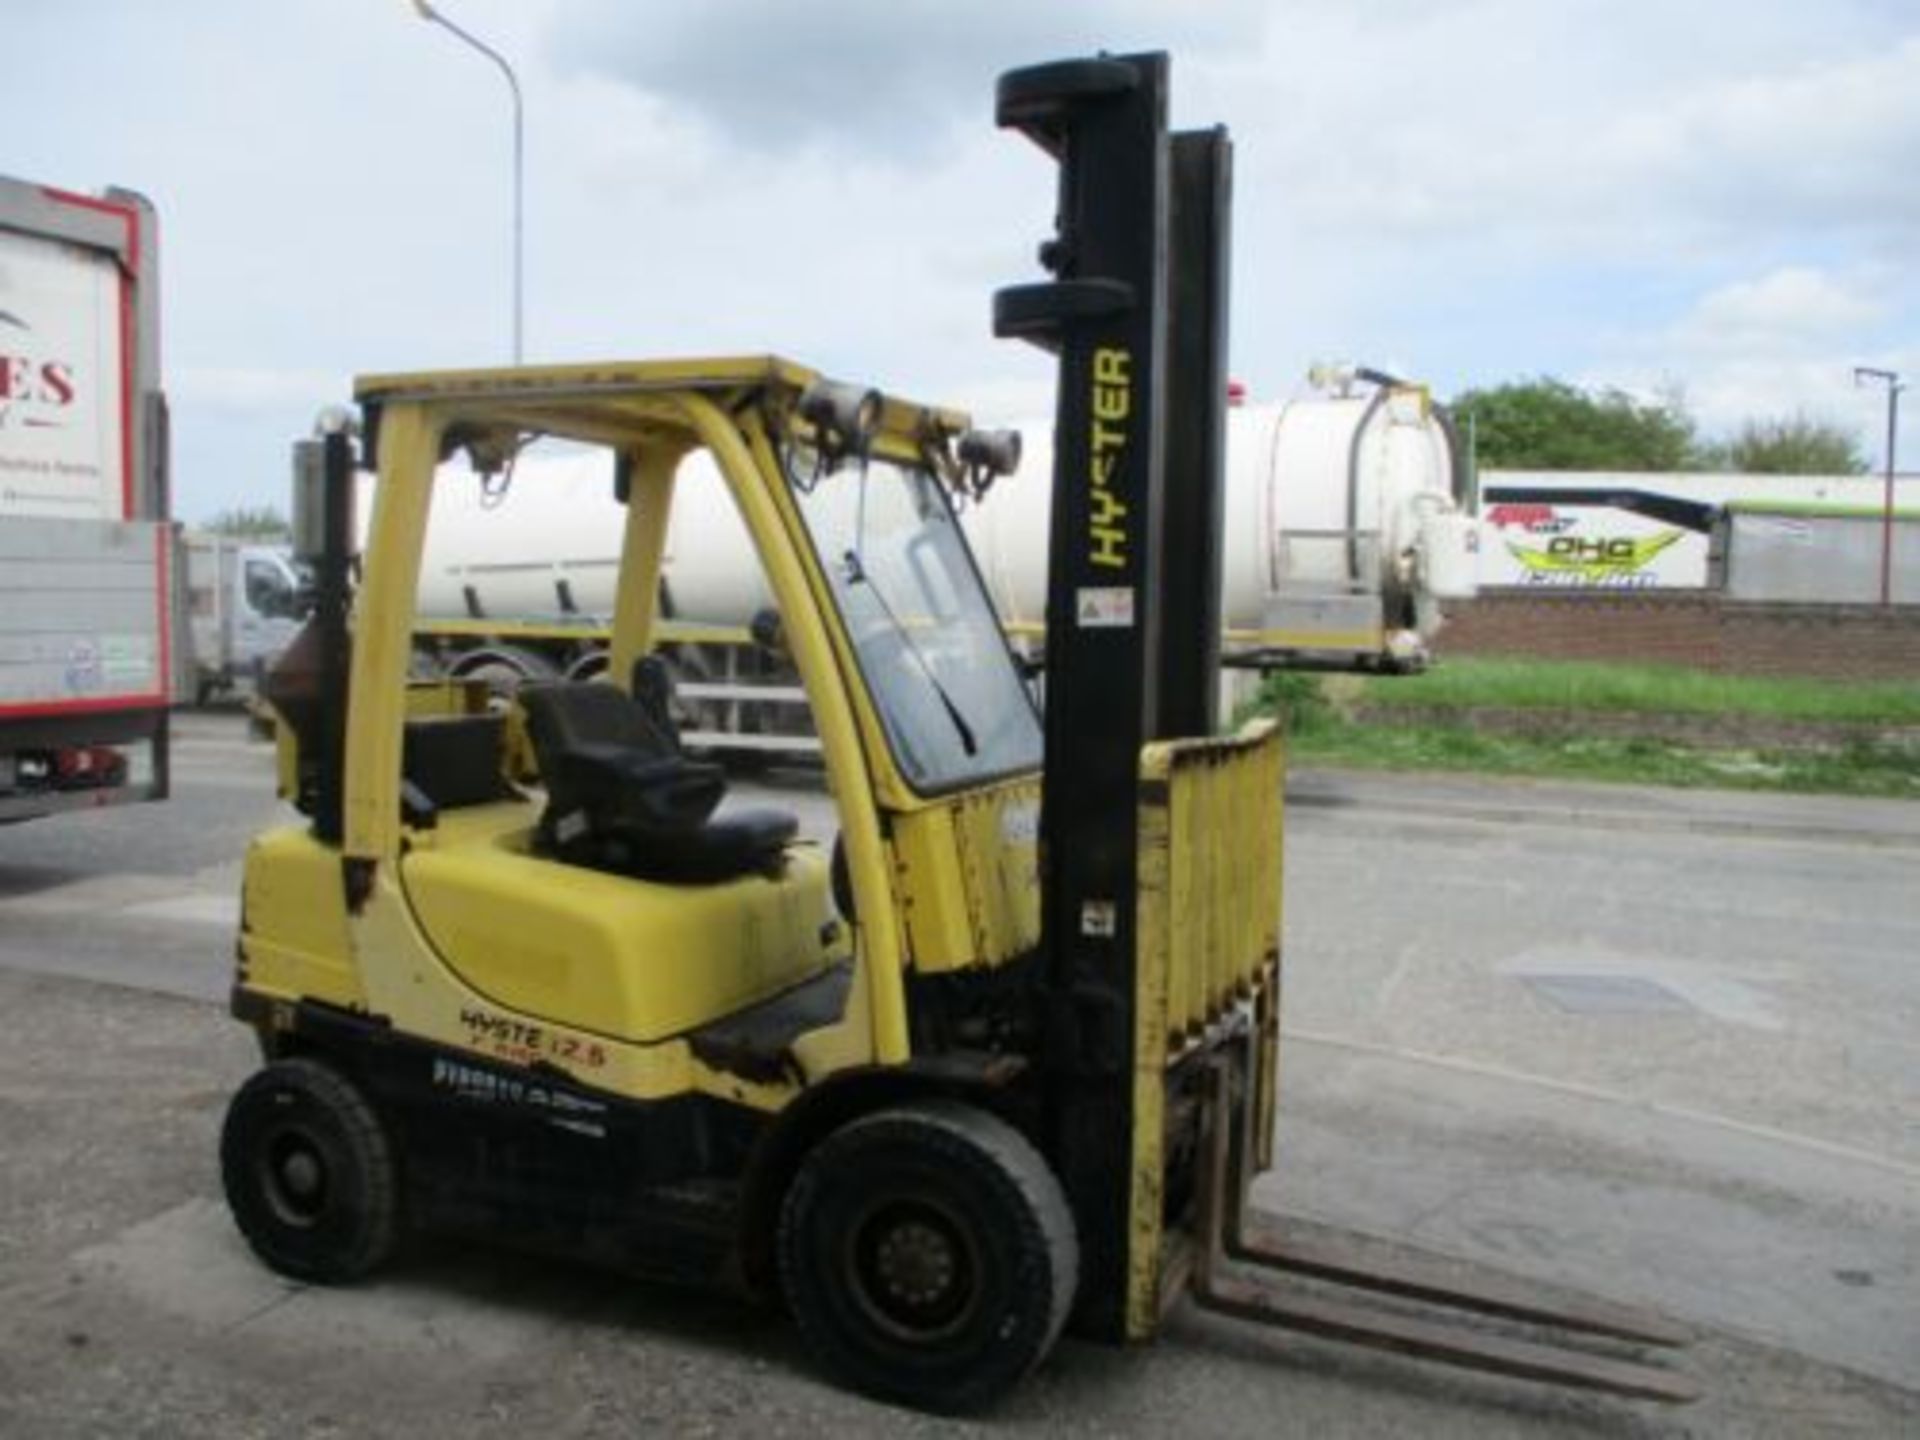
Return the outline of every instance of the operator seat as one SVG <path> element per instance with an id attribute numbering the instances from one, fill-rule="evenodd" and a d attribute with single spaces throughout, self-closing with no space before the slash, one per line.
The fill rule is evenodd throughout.
<path id="1" fill-rule="evenodd" d="M 714 817 L 726 787 L 721 767 L 685 758 L 668 711 L 672 680 L 656 657 L 645 657 L 635 667 L 634 699 L 604 682 L 577 682 L 525 685 L 517 693 L 549 799 L 536 833 L 539 848 L 568 863 L 668 882 L 713 883 L 755 873 L 777 875 L 798 826 L 794 815 L 772 809 L 750 809 Z"/>

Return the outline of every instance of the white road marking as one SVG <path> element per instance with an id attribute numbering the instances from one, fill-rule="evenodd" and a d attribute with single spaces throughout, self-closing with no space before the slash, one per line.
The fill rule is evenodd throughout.
<path id="1" fill-rule="evenodd" d="M 103 922 L 123 920 L 141 923 L 157 922 L 233 930 L 239 922 L 239 867 L 223 866 L 188 877 L 130 874 L 86 877 L 46 889 L 5 898 L 0 904 L 0 913 L 55 917 L 80 916 Z"/>
<path id="2" fill-rule="evenodd" d="M 1326 1047 L 1543 1092 L 1703 1127 L 1869 1169 L 1898 1178 L 1902 1182 L 1920 1182 L 1920 1166 L 1890 1155 L 1665 1102 L 1643 1098 L 1599 1086 L 1563 1080 L 1457 1057 L 1284 1026 L 1281 1032 L 1285 1042 Z M 1902 1202 L 1911 1205 L 1912 1190 L 1902 1190 Z"/>
<path id="3" fill-rule="evenodd" d="M 237 893 L 210 893 L 179 896 L 165 900 L 147 902 L 126 907 L 123 914 L 181 923 L 210 925 L 231 929 L 238 925 L 241 899 Z"/>

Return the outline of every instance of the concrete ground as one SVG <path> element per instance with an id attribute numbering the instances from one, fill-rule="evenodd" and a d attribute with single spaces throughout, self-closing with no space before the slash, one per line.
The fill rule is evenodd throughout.
<path id="1" fill-rule="evenodd" d="M 1088 1434 L 1771 1435 L 1920 1433 L 1920 806 L 1850 801 L 1309 773 L 1290 785 L 1281 1163 L 1258 1191 L 1268 1207 L 1663 1309 L 1702 1336 L 1684 1363 L 1710 1394 L 1684 1411 L 1565 1397 L 1181 1314 L 1154 1348 L 1129 1355 L 1073 1342 L 982 1428 Z M 267 755 L 227 716 L 184 720 L 174 802 L 0 829 L 0 1436 L 117 1435 L 898 1434 L 959 1428 L 881 1408 L 824 1386 L 778 1317 L 499 1253 L 429 1243 L 376 1283 L 333 1293 L 285 1285 L 250 1259 L 221 1207 L 212 1152 L 226 1096 L 255 1063 L 247 1036 L 219 1010 L 230 962 L 238 856 L 248 834 L 274 816 Z M 822 797 L 790 787 L 778 799 L 823 824 Z"/>

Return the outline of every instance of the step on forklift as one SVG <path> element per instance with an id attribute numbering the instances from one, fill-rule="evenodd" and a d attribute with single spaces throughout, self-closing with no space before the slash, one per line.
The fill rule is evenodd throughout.
<path id="1" fill-rule="evenodd" d="M 1657 1318 L 1599 1301 L 1551 1306 L 1520 1280 L 1460 1285 L 1447 1270 L 1367 1263 L 1362 1244 L 1298 1237 L 1247 1206 L 1248 1181 L 1272 1162 L 1280 1003 L 1281 738 L 1268 723 L 1216 734 L 1230 142 L 1221 129 L 1168 134 L 1165 55 L 1078 59 L 1003 75 L 997 116 L 1059 160 L 1059 232 L 1040 249 L 1049 278 L 995 296 L 995 330 L 1055 351 L 1060 368 L 1043 718 L 1029 695 L 954 516 L 1017 462 L 1017 437 L 771 357 L 376 375 L 296 453 L 296 510 L 317 566 L 317 613 L 270 683 L 283 734 L 282 787 L 311 821 L 262 834 L 247 853 L 233 1012 L 256 1031 L 266 1063 L 234 1096 L 220 1143 L 226 1192 L 239 1229 L 268 1266 L 305 1282 L 348 1282 L 373 1272 L 413 1228 L 484 1235 L 654 1278 L 735 1287 L 782 1300 L 826 1372 L 879 1399 L 950 1413 L 987 1405 L 1042 1361 L 1063 1329 L 1110 1342 L 1148 1341 L 1178 1301 L 1296 1331 L 1525 1379 L 1666 1402 L 1691 1398 L 1691 1384 L 1643 1354 L 1684 1338 Z M 544 436 L 610 449 L 626 514 L 609 680 L 524 687 L 505 712 L 472 685 L 408 680 L 410 627 L 436 470 L 461 454 L 486 475 Z M 750 531 L 817 726 L 839 831 L 831 843 L 797 838 L 793 816 L 727 804 L 725 773 L 679 747 L 665 672 L 651 655 L 664 539 L 681 459 L 709 451 Z M 369 539 L 352 594 L 355 469 L 377 472 Z"/>

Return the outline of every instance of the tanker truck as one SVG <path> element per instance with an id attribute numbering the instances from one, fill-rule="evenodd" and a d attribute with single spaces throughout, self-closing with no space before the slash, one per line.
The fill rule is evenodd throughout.
<path id="1" fill-rule="evenodd" d="M 1315 394 L 1282 404 L 1238 404 L 1228 410 L 1226 523 L 1222 565 L 1226 663 L 1243 673 L 1278 668 L 1409 671 L 1425 666 L 1444 602 L 1475 593 L 1478 528 L 1452 427 L 1425 387 L 1368 370 L 1315 371 Z M 421 674 L 481 679 L 502 692 L 526 680 L 591 677 L 602 669 L 623 520 L 606 458 L 534 449 L 498 472 L 440 487 L 421 572 L 415 669 Z M 812 750 L 802 695 L 758 618 L 772 614 L 759 564 L 710 461 L 697 456 L 682 466 L 666 544 L 660 602 L 691 745 L 736 752 Z M 1027 426 L 1019 469 L 966 508 L 961 517 L 1016 653 L 1037 663 L 1044 615 L 1050 425 Z M 513 476 L 537 469 L 542 504 L 520 504 Z"/>
<path id="2" fill-rule="evenodd" d="M 1228 664 L 1245 669 L 1415 670 L 1427 664 L 1444 600 L 1470 598 L 1476 591 L 1478 531 L 1451 422 L 1425 388 L 1365 368 L 1315 370 L 1316 395 L 1280 404 L 1232 404 L 1227 411 L 1226 510 L 1222 556 L 1223 624 Z M 1052 471 L 1051 440 L 1045 425 L 1028 428 L 1020 470 L 962 517 L 1003 619 L 1018 633 L 1043 622 L 1048 534 L 1046 487 L 1036 480 Z"/>

